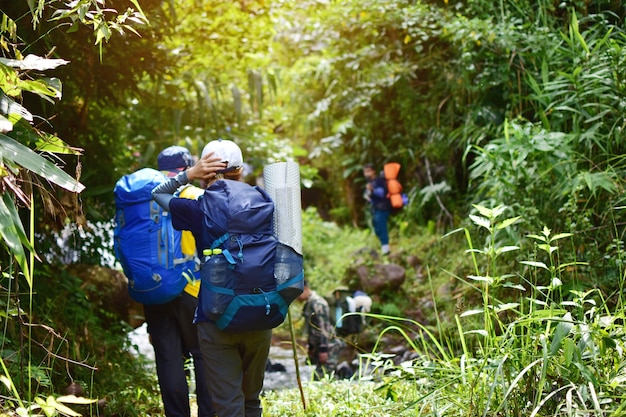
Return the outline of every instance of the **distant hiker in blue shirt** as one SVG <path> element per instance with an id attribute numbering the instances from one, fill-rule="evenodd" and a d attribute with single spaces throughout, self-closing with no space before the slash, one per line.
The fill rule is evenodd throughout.
<path id="1" fill-rule="evenodd" d="M 364 195 L 365 199 L 370 203 L 372 215 L 372 220 L 374 231 L 380 242 L 381 246 L 381 253 L 386 256 L 390 250 L 389 245 L 388 220 L 392 209 L 388 194 L 386 179 L 382 176 L 377 174 L 372 163 L 368 163 L 363 168 L 363 174 L 367 181 L 366 188 Z"/>
<path id="2" fill-rule="evenodd" d="M 192 358 L 196 385 L 196 393 L 198 408 L 198 417 L 215 417 L 215 412 L 210 397 L 205 375 L 202 357 L 199 346 L 196 328 L 193 322 L 197 301 L 199 281 L 187 284 L 182 294 L 167 304 L 144 305 L 144 313 L 155 354 L 157 374 L 166 417 L 190 417 L 189 390 L 185 366 L 186 358 Z M 158 169 L 170 177 L 175 175 L 193 165 L 193 158 L 186 148 L 179 146 L 172 146 L 163 150 L 158 157 Z M 195 250 L 195 243 L 192 236 L 183 236 L 181 245 L 185 254 L 192 255 Z M 191 245 L 192 250 L 184 248 Z"/>
<path id="3" fill-rule="evenodd" d="M 212 402 L 219 417 L 260 417 L 262 413 L 260 397 L 271 340 L 272 330 L 256 330 L 239 333 L 230 333 L 221 330 L 203 314 L 201 291 L 196 317 L 200 347 L 202 351 Z M 208 187 L 218 180 L 228 180 L 241 181 L 243 171 L 243 158 L 240 148 L 231 140 L 216 140 L 208 143 L 203 150 L 201 159 L 192 167 L 153 189 L 153 197 L 160 205 L 171 213 L 174 229 L 191 231 L 195 239 L 198 248 L 208 248 L 212 242 L 207 242 L 205 227 L 216 228 L 215 219 L 209 218 L 202 208 L 202 201 L 174 197 L 173 195 L 178 188 L 194 180 L 203 180 Z M 201 199 L 214 201 L 208 191 Z"/>

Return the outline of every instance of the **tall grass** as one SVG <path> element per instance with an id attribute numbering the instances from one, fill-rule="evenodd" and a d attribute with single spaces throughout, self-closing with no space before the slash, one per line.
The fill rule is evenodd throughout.
<path id="1" fill-rule="evenodd" d="M 518 242 L 509 242 L 508 228 L 519 228 L 523 220 L 518 217 L 505 217 L 506 207 L 489 208 L 476 206 L 476 213 L 470 216 L 472 226 L 454 231 L 464 233 L 468 245 L 467 254 L 473 261 L 473 271 L 465 277 L 455 276 L 470 292 L 478 292 L 480 305 L 469 305 L 453 317 L 456 333 L 440 331 L 448 326 L 444 323 L 428 326 L 409 319 L 371 314 L 370 319 L 385 324 L 371 353 L 361 355 L 361 368 L 351 383 L 337 382 L 330 388 L 323 382 L 310 382 L 307 388 L 310 407 L 305 411 L 297 410 L 295 392 L 268 393 L 266 400 L 267 415 L 343 416 L 356 415 L 397 416 L 579 416 L 620 415 L 626 412 L 623 402 L 626 377 L 624 312 L 621 304 L 595 288 L 582 289 L 572 284 L 584 263 L 576 261 L 575 249 L 569 248 L 570 234 L 554 233 L 546 228 L 535 234 L 531 233 Z M 411 359 L 399 364 L 384 349 L 385 336 L 392 332 L 402 337 L 413 354 Z M 512 256 L 517 266 L 515 271 L 500 270 L 509 266 Z M 353 414 L 345 410 L 347 401 L 356 406 Z M 478 235 L 484 243 L 482 247 L 476 243 Z"/>

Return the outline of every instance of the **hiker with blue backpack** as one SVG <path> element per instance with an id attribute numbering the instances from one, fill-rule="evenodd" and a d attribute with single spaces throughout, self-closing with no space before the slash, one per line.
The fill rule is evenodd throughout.
<path id="1" fill-rule="evenodd" d="M 283 322 L 289 305 L 302 291 L 302 258 L 295 256 L 294 268 L 299 274 L 292 279 L 289 271 L 285 280 L 275 277 L 274 260 L 279 258 L 278 253 L 289 259 L 289 247 L 280 244 L 273 234 L 274 205 L 268 194 L 258 187 L 251 186 L 242 181 L 243 159 L 240 147 L 230 140 L 216 140 L 208 143 L 203 150 L 201 159 L 192 167 L 156 187 L 152 193 L 155 200 L 171 214 L 174 229 L 191 231 L 203 260 L 201 268 L 202 281 L 195 321 L 213 405 L 219 417 L 260 417 L 262 413 L 260 398 L 273 328 Z M 205 181 L 207 188 L 203 195 L 196 200 L 177 198 L 175 194 L 179 188 L 195 180 Z"/>
<path id="2" fill-rule="evenodd" d="M 156 370 L 166 417 L 191 417 L 189 390 L 185 365 L 186 359 L 192 359 L 195 378 L 198 410 L 198 417 L 214 417 L 215 413 L 209 394 L 196 329 L 193 323 L 199 289 L 200 280 L 196 277 L 195 244 L 193 237 L 174 230 L 167 212 L 163 211 L 152 199 L 151 192 L 155 185 L 163 182 L 193 165 L 193 159 L 186 147 L 172 146 L 163 150 L 158 156 L 158 171 L 146 167 L 123 177 L 117 183 L 114 191 L 117 207 L 115 237 L 115 251 L 129 280 L 129 292 L 132 298 L 143 304 L 147 328 L 155 354 Z M 181 197 L 196 198 L 201 189 L 190 186 L 181 191 Z"/>

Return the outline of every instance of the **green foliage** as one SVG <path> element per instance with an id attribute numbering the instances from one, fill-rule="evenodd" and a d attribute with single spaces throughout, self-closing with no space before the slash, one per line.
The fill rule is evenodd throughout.
<path id="1" fill-rule="evenodd" d="M 350 228 L 340 227 L 336 224 L 322 220 L 314 208 L 309 208 L 303 212 L 302 224 L 303 228 L 303 245 L 305 265 L 305 277 L 320 294 L 330 293 L 338 286 L 348 284 L 346 271 L 352 263 L 357 252 L 368 245 L 375 246 L 375 236 L 368 230 L 355 230 Z"/>
<path id="2" fill-rule="evenodd" d="M 517 216 L 501 218 L 510 210 L 503 206 L 491 208 L 478 206 L 470 218 L 472 224 L 464 230 L 468 245 L 467 256 L 473 260 L 474 272 L 461 279 L 469 291 L 479 293 L 479 305 L 462 305 L 454 318 L 457 332 L 436 334 L 423 325 L 410 319 L 371 314 L 369 318 L 387 323 L 378 336 L 380 341 L 393 332 L 403 338 L 415 356 L 402 362 L 394 361 L 394 355 L 377 351 L 377 343 L 370 354 L 361 355 L 359 377 L 349 384 L 350 394 L 334 395 L 344 391 L 345 382 L 310 382 L 303 386 L 308 408 L 304 411 L 295 390 L 268 393 L 263 403 L 268 414 L 316 416 L 331 412 L 325 407 L 330 404 L 339 416 L 347 409 L 382 416 L 402 415 L 501 416 L 619 415 L 624 411 L 618 399 L 623 396 L 623 352 L 624 347 L 623 308 L 609 309 L 610 301 L 598 290 L 581 291 L 568 284 L 576 280 L 577 272 L 585 264 L 565 259 L 575 257 L 568 233 L 554 233 L 547 228 L 511 242 L 511 237 L 520 233 L 507 233 L 507 229 L 522 227 Z M 520 272 L 508 274 L 501 269 L 511 266 L 507 256 L 516 252 L 520 260 L 515 267 Z M 483 247 L 477 248 L 475 234 L 486 241 Z"/>
<path id="3" fill-rule="evenodd" d="M 69 343 L 64 334 L 57 333 L 54 327 L 63 328 L 62 324 L 56 322 L 52 327 L 44 323 L 50 319 L 35 308 L 47 306 L 46 299 L 34 306 L 35 281 L 43 276 L 55 291 L 59 288 L 44 267 L 34 268 L 36 256 L 34 242 L 35 209 L 34 198 L 40 196 L 50 212 L 55 205 L 53 185 L 73 193 L 80 193 L 85 187 L 79 182 L 80 168 L 74 178 L 48 159 L 62 160 L 57 155 L 79 155 L 80 151 L 67 145 L 54 134 L 47 133 L 38 127 L 40 117 L 29 106 L 23 105 L 30 95 L 50 104 L 61 97 L 61 81 L 57 78 L 46 77 L 45 73 L 67 64 L 67 60 L 42 57 L 32 53 L 24 57 L 27 48 L 21 35 L 22 21 L 19 26 L 9 14 L 26 4 L 15 2 L 1 12 L 0 37 L 0 100 L 2 104 L 0 111 L 0 173 L 2 200 L 0 206 L 1 264 L 1 284 L 3 300 L 2 370 L 5 403 L 20 415 L 30 415 L 40 409 L 46 416 L 65 415 L 81 415 L 65 404 L 92 407 L 95 400 L 60 395 L 64 378 L 69 377 L 74 383 L 74 376 L 85 385 L 90 381 L 94 367 L 82 362 L 96 348 L 92 344 L 87 352 L 81 351 L 80 336 L 71 338 L 73 345 Z M 99 7 L 99 3 L 81 0 L 72 4 L 73 10 L 57 9 L 56 20 L 93 25 L 98 46 L 110 38 L 110 29 L 123 33 L 131 28 L 125 21 L 143 21 L 143 14 L 129 9 L 123 14 Z M 42 0 L 28 2 L 30 13 L 23 14 L 20 18 L 32 17 L 33 29 L 37 28 L 44 13 L 49 11 L 50 4 Z M 64 318 L 67 324 L 78 318 L 90 319 L 97 316 L 77 314 L 70 319 L 60 314 L 54 318 Z M 74 288 L 64 288 L 72 294 L 80 293 L 80 282 Z M 71 307 L 65 293 L 58 305 Z M 24 226 L 20 211 L 21 207 L 26 207 L 25 216 L 28 228 Z M 54 291 L 49 291 L 38 283 L 44 294 L 53 297 Z M 79 367 L 75 374 L 70 369 L 70 363 Z M 116 17 L 111 21 L 104 15 L 112 15 Z M 62 223 L 68 217 L 63 212 Z M 80 358 L 75 361 L 70 358 L 74 355 Z M 101 343 L 104 339 L 99 335 L 97 340 Z M 76 325 L 75 329 L 86 329 Z M 107 326 L 114 330 L 117 326 Z"/>
<path id="4" fill-rule="evenodd" d="M 577 154 L 573 148 L 574 137 L 568 134 L 546 131 L 539 126 L 521 121 L 505 124 L 503 137 L 491 140 L 485 147 L 475 146 L 476 157 L 471 167 L 471 178 L 478 193 L 474 201 L 481 203 L 491 201 L 509 201 L 512 208 L 523 215 L 526 221 L 535 226 L 540 225 L 546 213 L 555 212 L 567 201 L 569 194 L 574 190 L 568 190 L 577 174 L 576 166 Z"/>

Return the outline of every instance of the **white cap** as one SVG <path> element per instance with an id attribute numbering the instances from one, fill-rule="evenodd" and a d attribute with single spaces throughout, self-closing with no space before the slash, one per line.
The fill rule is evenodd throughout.
<path id="1" fill-rule="evenodd" d="M 220 157 L 222 161 L 227 163 L 227 168 L 239 168 L 243 166 L 243 159 L 241 150 L 237 144 L 229 140 L 220 139 L 209 142 L 202 151 L 202 158 L 208 153 L 213 152 L 213 156 Z"/>

